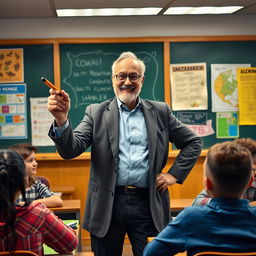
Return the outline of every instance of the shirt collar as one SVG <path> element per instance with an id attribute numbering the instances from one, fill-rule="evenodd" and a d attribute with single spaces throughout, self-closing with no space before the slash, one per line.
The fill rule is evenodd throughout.
<path id="1" fill-rule="evenodd" d="M 245 199 L 227 198 L 212 198 L 209 203 L 208 205 L 214 206 L 214 207 L 229 208 L 239 208 L 243 207 L 248 206 L 249 202 L 249 201 Z"/>
<path id="2" fill-rule="evenodd" d="M 126 110 L 128 110 L 127 106 L 123 103 L 121 101 L 117 96 L 116 99 L 117 97 L 117 102 L 119 110 L 122 111 L 125 109 Z M 141 100 L 142 99 L 138 98 L 138 102 L 134 110 L 138 108 L 141 108 L 142 107 L 141 102 Z"/>

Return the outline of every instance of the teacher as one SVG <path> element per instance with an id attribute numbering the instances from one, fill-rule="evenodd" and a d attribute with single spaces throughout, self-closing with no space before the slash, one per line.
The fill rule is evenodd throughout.
<path id="1" fill-rule="evenodd" d="M 48 108 L 55 120 L 49 131 L 49 135 L 55 143 L 58 152 L 65 159 L 75 158 L 82 153 L 91 145 L 91 161 L 90 176 L 83 227 L 90 232 L 92 250 L 96 256 L 121 256 L 126 233 L 131 243 L 134 256 L 141 256 L 147 243 L 147 237 L 157 235 L 169 222 L 170 201 L 167 187 L 177 183 L 183 183 L 199 156 L 202 148 L 202 140 L 175 117 L 170 108 L 166 103 L 143 99 L 139 97 L 144 80 L 145 66 L 144 62 L 136 57 L 132 52 L 123 52 L 112 65 L 112 80 L 114 92 L 116 97 L 98 104 L 93 104 L 87 107 L 83 118 L 78 126 L 73 131 L 68 115 L 70 108 L 70 97 L 64 90 L 58 91 L 51 89 L 48 99 Z M 169 142 L 173 143 L 180 151 L 174 163 L 167 173 L 162 172 L 168 160 Z"/>

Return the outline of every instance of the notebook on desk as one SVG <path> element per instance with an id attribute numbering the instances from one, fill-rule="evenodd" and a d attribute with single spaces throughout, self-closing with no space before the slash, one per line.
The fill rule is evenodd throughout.
<path id="1" fill-rule="evenodd" d="M 45 244 L 43 244 L 44 255 L 57 255 L 60 254 L 53 249 Z M 77 220 L 62 220 L 63 222 L 64 223 L 74 229 L 77 230 L 79 223 L 79 221 Z M 71 254 L 69 255 L 72 255 L 72 252 Z M 73 253 L 74 254 L 74 251 Z"/>

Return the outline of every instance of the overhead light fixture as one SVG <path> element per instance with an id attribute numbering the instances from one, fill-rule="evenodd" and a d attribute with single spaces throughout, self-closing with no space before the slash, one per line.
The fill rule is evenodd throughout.
<path id="1" fill-rule="evenodd" d="M 171 7 L 166 10 L 163 14 L 166 15 L 190 15 L 197 14 L 195 15 L 202 14 L 230 14 L 235 12 L 243 8 L 245 6 L 224 6 L 220 7 L 208 6 L 205 6 L 201 7 Z"/>
<path id="2" fill-rule="evenodd" d="M 56 9 L 58 17 L 62 17 L 87 16 L 126 16 L 147 15 L 156 15 L 160 12 L 162 8 L 148 7 L 144 8 L 113 8 L 93 9 Z"/>

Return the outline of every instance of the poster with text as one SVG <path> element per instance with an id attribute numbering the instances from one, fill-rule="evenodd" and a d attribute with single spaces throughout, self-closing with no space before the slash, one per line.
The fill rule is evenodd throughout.
<path id="1" fill-rule="evenodd" d="M 251 67 L 253 68 L 241 68 L 237 70 L 238 87 L 239 111 L 239 124 L 242 125 L 256 125 L 256 67 Z"/>
<path id="2" fill-rule="evenodd" d="M 27 138 L 27 121 L 26 100 L 26 84 L 3 84 L 5 85 L 0 84 L 0 139 L 22 139 Z"/>
<path id="3" fill-rule="evenodd" d="M 47 108 L 47 98 L 30 98 L 31 112 L 31 122 L 32 140 L 32 144 L 35 146 L 54 146 L 53 142 L 48 135 L 48 133 L 49 129 L 53 122 L 53 117 L 50 113 Z"/>
<path id="4" fill-rule="evenodd" d="M 183 110 L 206 110 L 208 107 L 207 84 L 206 73 L 206 63 L 189 63 L 185 64 L 171 64 L 170 67 L 171 94 L 172 110 L 176 111 Z"/>

